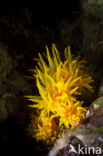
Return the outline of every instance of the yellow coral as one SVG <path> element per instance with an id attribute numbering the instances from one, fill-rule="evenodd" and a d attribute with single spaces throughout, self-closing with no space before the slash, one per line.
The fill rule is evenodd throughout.
<path id="1" fill-rule="evenodd" d="M 65 59 L 64 63 L 61 59 L 59 52 L 56 47 L 55 44 L 52 44 L 52 53 L 53 57 L 50 56 L 50 53 L 48 47 L 46 46 L 48 65 L 46 63 L 42 57 L 40 53 L 39 52 L 38 68 L 37 66 L 35 71 L 34 69 L 34 77 L 36 77 L 36 82 L 39 92 L 40 96 L 28 96 L 29 100 L 33 101 L 35 103 L 34 104 L 30 106 L 36 108 L 42 112 L 40 113 L 45 115 L 39 117 L 42 121 L 42 125 L 38 125 L 38 130 L 36 134 L 37 141 L 38 140 L 43 139 L 43 140 L 50 136 L 54 131 L 55 128 L 53 128 L 52 121 L 54 121 L 56 116 L 57 119 L 58 117 L 59 122 L 58 126 L 60 127 L 63 125 L 67 128 L 74 128 L 78 125 L 81 120 L 85 118 L 85 116 L 86 108 L 82 107 L 83 102 L 78 100 L 78 96 L 79 96 L 84 93 L 85 90 L 89 90 L 89 91 L 93 92 L 93 88 L 91 84 L 93 81 L 92 79 L 87 72 L 86 73 L 87 69 L 85 66 L 85 61 L 79 61 L 79 58 L 72 58 L 72 57 L 69 45 L 64 51 Z"/>
<path id="2" fill-rule="evenodd" d="M 37 117 L 32 114 L 31 117 L 31 121 L 29 125 L 28 130 L 32 136 L 36 138 L 38 140 L 45 140 L 49 138 L 52 134 L 54 134 L 56 128 L 56 124 L 54 120 L 55 119 L 51 119 L 53 118 L 47 115 L 45 117 L 45 114 L 41 113 L 39 117 Z"/>
<path id="3" fill-rule="evenodd" d="M 37 124 L 37 128 L 36 126 L 34 130 L 34 135 L 35 133 L 37 134 L 33 136 L 35 136 L 37 140 L 44 140 L 48 138 L 54 133 L 56 126 L 55 121 L 50 117 L 44 115 L 40 115 L 37 120 L 38 126 Z"/>

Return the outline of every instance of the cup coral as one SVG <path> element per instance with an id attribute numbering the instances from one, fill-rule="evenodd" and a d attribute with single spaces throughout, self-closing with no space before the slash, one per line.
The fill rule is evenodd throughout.
<path id="1" fill-rule="evenodd" d="M 82 120 L 85 118 L 85 114 L 87 110 L 87 108 L 82 107 L 83 101 L 78 100 L 80 99 L 79 97 L 84 94 L 86 90 L 93 92 L 93 88 L 92 86 L 93 80 L 90 76 L 88 72 L 87 68 L 85 65 L 85 61 L 81 60 L 79 60 L 79 57 L 75 58 L 71 55 L 70 47 L 69 46 L 64 50 L 65 60 L 64 62 L 61 60 L 59 52 L 55 45 L 56 44 L 52 44 L 52 56 L 51 58 L 50 53 L 48 48 L 46 45 L 46 50 L 47 54 L 46 57 L 48 61 L 48 66 L 46 63 L 40 53 L 39 52 L 38 67 L 35 68 L 34 72 L 34 76 L 36 79 L 36 84 L 39 91 L 40 96 L 28 96 L 26 97 L 34 103 L 31 107 L 35 108 L 40 111 L 39 116 L 34 122 L 36 123 L 34 127 L 34 136 L 35 136 L 37 140 L 45 140 L 49 137 L 53 135 L 55 132 L 57 127 L 63 127 L 72 129 L 76 127 L 80 122 Z"/>

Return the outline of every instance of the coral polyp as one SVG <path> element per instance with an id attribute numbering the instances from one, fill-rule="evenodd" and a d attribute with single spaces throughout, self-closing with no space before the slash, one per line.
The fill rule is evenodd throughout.
<path id="1" fill-rule="evenodd" d="M 45 115 L 41 113 L 39 117 L 32 116 L 31 118 L 32 118 L 29 128 L 29 132 L 30 131 L 32 135 L 34 135 L 34 137 L 38 140 L 43 140 L 47 139 L 52 135 L 53 135 L 56 129 L 56 124 L 53 118 L 52 120 L 52 117 L 46 116 Z M 33 131 L 32 133 L 31 131 L 32 129 Z"/>
<path id="2" fill-rule="evenodd" d="M 46 63 L 40 53 L 39 54 L 38 65 L 35 69 L 33 74 L 36 79 L 36 84 L 39 91 L 40 96 L 27 96 L 29 100 L 31 100 L 34 104 L 30 106 L 38 110 L 40 115 L 34 122 L 36 122 L 35 127 L 34 125 L 35 132 L 34 136 L 39 140 L 45 140 L 54 134 L 56 130 L 56 127 L 63 127 L 71 129 L 75 128 L 84 118 L 85 120 L 85 114 L 87 110 L 87 108 L 83 107 L 83 101 L 80 100 L 80 96 L 86 93 L 84 92 L 87 91 L 93 92 L 93 87 L 92 85 L 93 81 L 92 77 L 88 74 L 88 69 L 85 64 L 85 61 L 81 60 L 79 60 L 79 57 L 74 58 L 71 54 L 70 47 L 68 46 L 64 51 L 65 61 L 62 61 L 58 50 L 55 45 L 56 44 L 52 44 L 52 56 L 51 58 L 50 53 L 48 48 L 46 45 L 46 50 L 47 54 L 46 56 L 48 63 L 49 64 Z"/>

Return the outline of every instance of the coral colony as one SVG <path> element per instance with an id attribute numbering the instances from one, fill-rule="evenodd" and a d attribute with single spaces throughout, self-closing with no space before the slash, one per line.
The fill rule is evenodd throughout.
<path id="1" fill-rule="evenodd" d="M 92 86 L 93 80 L 91 76 L 89 74 L 88 69 L 85 65 L 85 61 L 81 60 L 79 60 L 79 57 L 74 58 L 71 54 L 70 47 L 65 48 L 64 51 L 65 60 L 63 61 L 61 60 L 59 51 L 58 50 L 55 45 L 56 44 L 52 44 L 52 56 L 51 56 L 48 48 L 46 45 L 46 58 L 48 62 L 47 64 L 39 52 L 39 59 L 37 60 L 38 66 L 35 67 L 33 76 L 36 78 L 36 84 L 39 91 L 40 96 L 28 96 L 26 97 L 34 103 L 34 104 L 30 106 L 36 109 L 38 115 L 34 115 L 32 118 L 31 124 L 33 128 L 34 137 L 38 140 L 46 140 L 53 137 L 57 131 L 58 127 L 60 129 L 73 129 L 78 126 L 80 122 L 84 119 L 85 119 L 85 113 L 87 112 L 87 108 L 83 107 L 83 103 L 85 102 L 80 100 L 81 95 L 85 94 L 85 90 L 86 92 L 88 91 L 93 92 L 93 88 Z"/>

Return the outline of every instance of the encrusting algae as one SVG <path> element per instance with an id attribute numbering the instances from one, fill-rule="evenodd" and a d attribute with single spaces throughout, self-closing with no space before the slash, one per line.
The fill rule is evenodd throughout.
<path id="1" fill-rule="evenodd" d="M 80 96 L 84 94 L 87 90 L 93 93 L 93 89 L 92 84 L 94 82 L 92 78 L 87 71 L 87 67 L 85 65 L 85 61 L 81 60 L 80 61 L 78 56 L 77 58 L 72 57 L 69 45 L 64 51 L 65 59 L 64 63 L 61 59 L 59 52 L 55 45 L 56 44 L 52 44 L 52 56 L 51 58 L 50 53 L 48 47 L 46 46 L 48 65 L 46 63 L 40 53 L 39 52 L 38 67 L 35 68 L 34 72 L 34 76 L 36 79 L 36 84 L 39 91 L 40 96 L 28 96 L 26 97 L 34 103 L 34 104 L 30 106 L 39 110 L 39 116 L 34 118 L 36 119 L 31 121 L 34 122 L 34 135 L 37 140 L 46 140 L 52 136 L 53 136 L 56 131 L 57 127 L 61 128 L 62 127 L 73 129 L 78 126 L 79 122 L 85 119 L 85 114 L 87 110 L 87 108 L 83 107 L 83 101 L 78 100 Z"/>

